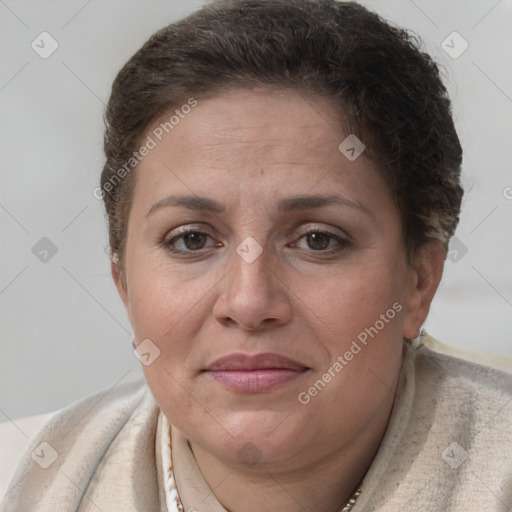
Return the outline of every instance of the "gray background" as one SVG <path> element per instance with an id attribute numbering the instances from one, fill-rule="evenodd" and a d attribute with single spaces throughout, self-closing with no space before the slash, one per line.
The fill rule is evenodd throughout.
<path id="1" fill-rule="evenodd" d="M 143 375 L 131 350 L 131 329 L 122 305 L 110 278 L 106 230 L 101 202 L 93 196 L 102 164 L 102 114 L 112 80 L 120 67 L 155 30 L 204 4 L 199 0 L 96 0 L 82 1 L 0 0 L 0 177 L 0 228 L 1 232 L 0 269 L 0 421 L 60 408 L 86 395 Z M 461 223 L 446 266 L 444 278 L 426 326 L 429 332 L 442 341 L 512 356 L 512 171 L 512 144 L 510 122 L 512 111 L 512 0 L 484 0 L 474 1 L 391 0 L 362 2 L 394 21 L 421 34 L 427 49 L 440 63 L 454 103 L 455 118 L 465 153 L 463 182 L 466 190 Z M 467 50 L 455 60 L 444 51 L 441 43 L 455 30 L 470 44 Z M 58 42 L 58 48 L 47 60 L 40 57 L 30 45 L 45 30 Z M 55 256 L 49 252 L 44 263 L 34 253 L 48 248 L 42 237 L 47 237 L 57 249 Z M 461 39 L 447 39 L 453 53 L 461 49 Z"/>

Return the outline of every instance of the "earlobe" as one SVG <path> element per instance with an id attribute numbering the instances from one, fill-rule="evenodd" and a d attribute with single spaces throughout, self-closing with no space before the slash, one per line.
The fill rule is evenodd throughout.
<path id="1" fill-rule="evenodd" d="M 416 337 L 420 329 L 427 317 L 429 312 L 431 303 L 438 287 L 442 276 L 446 254 L 442 244 L 439 240 L 430 240 L 418 249 L 411 262 L 409 286 L 409 292 L 404 320 L 404 337 L 412 339 Z"/>
<path id="2" fill-rule="evenodd" d="M 120 264 L 119 259 L 117 253 L 111 257 L 111 274 L 121 299 L 124 304 L 126 308 L 128 308 L 129 300 L 126 282 L 126 280 Z"/>

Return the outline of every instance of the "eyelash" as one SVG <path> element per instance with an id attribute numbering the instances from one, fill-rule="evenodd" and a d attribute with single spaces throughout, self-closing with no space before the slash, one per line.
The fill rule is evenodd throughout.
<path id="1" fill-rule="evenodd" d="M 168 251 L 174 254 L 183 256 L 193 254 L 203 255 L 205 250 L 206 249 L 201 249 L 196 251 L 188 250 L 186 251 L 179 249 L 174 248 L 173 245 L 180 239 L 189 234 L 202 234 L 206 235 L 213 240 L 214 236 L 209 232 L 203 228 L 199 229 L 200 228 L 187 227 L 189 228 L 184 228 L 177 234 L 170 238 L 163 239 L 161 243 L 162 247 Z"/>
<path id="2" fill-rule="evenodd" d="M 297 241 L 299 241 L 311 234 L 319 234 L 326 235 L 330 238 L 335 240 L 339 244 L 333 248 L 324 250 L 317 250 L 309 249 L 309 251 L 315 254 L 322 255 L 326 257 L 334 255 L 348 248 L 354 244 L 347 238 L 343 238 L 328 231 L 323 230 L 318 228 L 312 227 L 307 230 L 299 237 Z"/>
<path id="3" fill-rule="evenodd" d="M 188 234 L 199 234 L 206 235 L 214 241 L 214 236 L 209 232 L 203 228 L 195 228 L 191 227 L 182 229 L 181 232 L 170 238 L 163 239 L 161 242 L 161 246 L 166 250 L 174 254 L 184 256 L 195 254 L 199 256 L 203 256 L 206 249 L 192 250 L 183 250 L 174 248 L 174 244 Z M 294 244 L 311 234 L 319 234 L 326 235 L 330 238 L 335 240 L 339 244 L 333 248 L 324 250 L 319 250 L 309 249 L 309 252 L 327 257 L 347 249 L 353 245 L 353 242 L 327 231 L 317 228 L 310 228 L 300 236 Z M 306 251 L 306 249 L 301 250 Z"/>

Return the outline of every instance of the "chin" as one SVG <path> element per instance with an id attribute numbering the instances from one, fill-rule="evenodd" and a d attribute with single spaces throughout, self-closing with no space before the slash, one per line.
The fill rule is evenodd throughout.
<path id="1" fill-rule="evenodd" d="M 188 435 L 207 451 L 221 458 L 231 465 L 245 465 L 250 468 L 257 463 L 259 468 L 280 463 L 293 458 L 300 453 L 302 444 L 297 427 L 299 423 L 286 413 L 271 411 L 243 411 L 215 417 L 218 422 L 210 422 L 209 425 L 215 424 L 215 430 L 194 429 L 194 432 L 190 431 Z M 290 431 L 290 425 L 294 426 Z"/>

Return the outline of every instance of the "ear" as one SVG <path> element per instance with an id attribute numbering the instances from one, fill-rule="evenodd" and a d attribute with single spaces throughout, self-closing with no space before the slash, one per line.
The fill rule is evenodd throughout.
<path id="1" fill-rule="evenodd" d="M 403 334 L 405 338 L 413 339 L 417 336 L 421 327 L 426 319 L 430 309 L 430 306 L 441 279 L 444 267 L 446 253 L 441 241 L 437 240 L 429 240 L 422 247 L 417 250 L 410 263 L 409 286 L 409 292 L 404 320 L 404 330 Z"/>
<path id="2" fill-rule="evenodd" d="M 120 264 L 119 259 L 117 253 L 111 257 L 111 273 L 115 284 L 122 301 L 126 308 L 128 309 L 129 304 L 129 300 L 126 282 L 125 276 Z"/>

